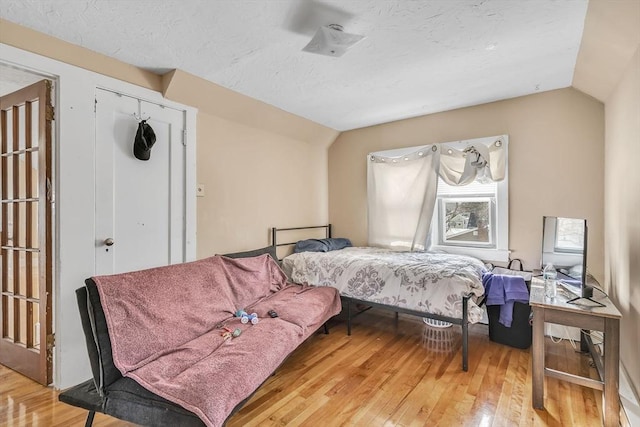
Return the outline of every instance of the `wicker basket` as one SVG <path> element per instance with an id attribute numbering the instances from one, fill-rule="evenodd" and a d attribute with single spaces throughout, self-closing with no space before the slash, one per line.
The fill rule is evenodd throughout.
<path id="1" fill-rule="evenodd" d="M 452 326 L 453 324 L 449 322 L 434 319 L 430 318 L 423 318 L 423 322 L 428 325 L 432 327 L 441 328 L 447 328 Z"/>
<path id="2" fill-rule="evenodd" d="M 422 345 L 430 351 L 438 353 L 447 353 L 455 352 L 456 348 L 456 339 L 458 335 L 453 330 L 453 329 L 433 327 L 425 327 L 422 334 Z"/>

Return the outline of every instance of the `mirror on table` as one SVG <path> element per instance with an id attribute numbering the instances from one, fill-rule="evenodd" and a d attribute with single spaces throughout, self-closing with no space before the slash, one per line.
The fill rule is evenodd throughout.
<path id="1" fill-rule="evenodd" d="M 587 231 L 586 219 L 544 216 L 543 221 L 542 267 L 552 264 L 558 273 L 557 278 L 564 287 L 579 297 L 589 297 L 586 285 L 586 265 Z"/>

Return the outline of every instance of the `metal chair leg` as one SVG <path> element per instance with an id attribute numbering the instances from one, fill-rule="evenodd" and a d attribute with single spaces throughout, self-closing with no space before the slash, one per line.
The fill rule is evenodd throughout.
<path id="1" fill-rule="evenodd" d="M 85 427 L 91 427 L 94 419 L 95 413 L 95 411 L 89 411 L 85 424 Z"/>

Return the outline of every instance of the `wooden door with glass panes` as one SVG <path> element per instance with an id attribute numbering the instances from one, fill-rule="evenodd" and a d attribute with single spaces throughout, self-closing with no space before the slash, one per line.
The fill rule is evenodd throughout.
<path id="1" fill-rule="evenodd" d="M 52 132 L 53 110 L 51 103 L 51 82 L 46 79 L 0 98 L 1 139 L 0 144 L 0 174 L 2 181 L 0 187 L 1 208 L 0 213 L 0 272 L 1 280 L 0 325 L 0 363 L 45 385 L 52 382 L 52 353 L 54 342 L 52 327 L 52 225 L 53 194 L 52 179 Z"/>

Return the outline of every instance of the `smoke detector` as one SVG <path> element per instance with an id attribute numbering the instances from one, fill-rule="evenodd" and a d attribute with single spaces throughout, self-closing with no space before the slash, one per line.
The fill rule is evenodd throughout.
<path id="1" fill-rule="evenodd" d="M 337 24 L 331 24 L 319 28 L 311 40 L 302 50 L 308 52 L 328 56 L 339 57 L 345 54 L 347 50 L 366 37 L 362 35 L 354 34 L 344 32 L 342 26 Z"/>

